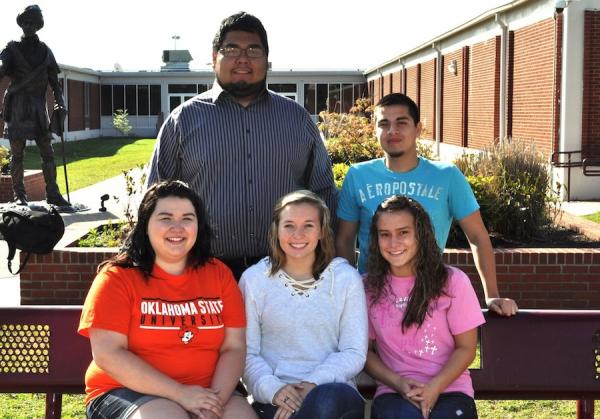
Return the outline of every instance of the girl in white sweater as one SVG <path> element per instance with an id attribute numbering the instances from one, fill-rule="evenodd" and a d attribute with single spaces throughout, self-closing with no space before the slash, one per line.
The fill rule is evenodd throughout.
<path id="1" fill-rule="evenodd" d="M 245 299 L 247 318 L 247 353 L 244 379 L 255 402 L 253 406 L 262 419 L 340 419 L 363 418 L 364 403 L 355 386 L 354 378 L 362 369 L 366 359 L 368 326 L 365 295 L 360 275 L 345 259 L 335 258 L 329 211 L 323 201 L 312 192 L 301 190 L 284 196 L 275 206 L 270 233 L 271 256 L 264 259 L 244 272 L 239 284 Z"/>

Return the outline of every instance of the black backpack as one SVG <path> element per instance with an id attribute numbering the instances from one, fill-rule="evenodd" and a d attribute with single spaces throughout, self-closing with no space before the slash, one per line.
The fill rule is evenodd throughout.
<path id="1" fill-rule="evenodd" d="M 31 207 L 12 204 L 0 205 L 0 238 L 6 241 L 9 249 L 8 264 L 9 271 L 14 275 L 18 274 L 25 266 L 31 253 L 42 254 L 50 253 L 64 234 L 65 227 L 61 216 L 53 205 L 49 208 L 41 206 Z M 12 261 L 17 249 L 27 253 L 25 259 L 17 272 L 12 272 Z"/>

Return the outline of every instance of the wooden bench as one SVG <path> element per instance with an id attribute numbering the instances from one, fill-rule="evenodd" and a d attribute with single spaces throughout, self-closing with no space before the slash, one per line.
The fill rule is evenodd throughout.
<path id="1" fill-rule="evenodd" d="M 477 399 L 529 399 L 550 400 L 555 399 L 578 400 L 578 418 L 594 418 L 594 399 L 600 399 L 600 311 L 522 310 L 514 318 L 504 318 L 485 312 L 487 324 L 480 330 L 481 369 L 471 370 Z M 60 418 L 63 393 L 82 393 L 84 389 L 84 373 L 91 359 L 89 341 L 76 333 L 81 306 L 28 306 L 0 309 L 0 393 L 46 393 L 46 418 Z M 365 396 L 373 395 L 374 382 L 362 375 L 359 387 Z"/>

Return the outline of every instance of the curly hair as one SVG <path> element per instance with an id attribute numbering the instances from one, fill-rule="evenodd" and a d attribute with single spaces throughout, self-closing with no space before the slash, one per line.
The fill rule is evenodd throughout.
<path id="1" fill-rule="evenodd" d="M 445 294 L 444 290 L 448 277 L 448 271 L 442 260 L 442 253 L 437 243 L 429 216 L 422 206 L 413 199 L 400 195 L 396 195 L 387 199 L 378 206 L 372 219 L 369 235 L 369 249 L 367 265 L 367 277 L 364 286 L 371 296 L 371 303 L 376 304 L 391 291 L 389 286 L 390 264 L 381 254 L 378 241 L 378 222 L 382 214 L 387 214 L 405 211 L 412 215 L 416 234 L 417 250 L 414 263 L 415 279 L 415 285 L 411 291 L 402 323 L 403 331 L 415 323 L 419 327 L 423 324 L 431 302 Z"/>
<path id="2" fill-rule="evenodd" d="M 143 198 L 138 211 L 137 221 L 134 227 L 125 240 L 118 254 L 112 258 L 100 264 L 97 271 L 100 271 L 105 265 L 112 266 L 117 266 L 140 269 L 146 280 L 150 278 L 156 255 L 147 233 L 148 224 L 159 200 L 168 197 L 176 197 L 190 200 L 195 210 L 198 225 L 197 238 L 188 255 L 187 265 L 193 268 L 204 266 L 213 256 L 211 250 L 211 244 L 213 236 L 204 203 L 198 195 L 183 182 L 176 180 L 170 180 L 154 184 L 148 189 Z"/>
<path id="3" fill-rule="evenodd" d="M 319 213 L 319 218 L 322 236 L 316 249 L 315 248 L 316 256 L 312 269 L 313 278 L 317 279 L 333 259 L 335 252 L 333 234 L 330 224 L 330 212 L 324 201 L 316 194 L 307 190 L 298 190 L 282 197 L 276 204 L 273 211 L 269 235 L 270 254 L 271 266 L 271 275 L 273 275 L 282 268 L 286 260 L 286 256 L 279 243 L 278 230 L 282 211 L 289 205 L 309 204 L 317 209 Z"/>

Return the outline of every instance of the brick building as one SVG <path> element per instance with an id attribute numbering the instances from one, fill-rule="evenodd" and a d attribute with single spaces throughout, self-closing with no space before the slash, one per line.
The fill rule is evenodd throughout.
<path id="1" fill-rule="evenodd" d="M 554 0 L 518 0 L 489 11 L 426 43 L 366 71 L 370 93 L 376 102 L 390 91 L 406 93 L 420 105 L 423 125 L 443 157 L 460 153 L 464 148 L 481 149 L 500 138 L 513 137 L 532 141 L 548 160 L 553 159 L 553 177 L 567 187 L 571 199 L 600 199 L 600 178 L 592 174 L 600 175 L 600 0 L 566 0 L 564 9 L 557 12 Z M 573 163 L 571 167 L 563 167 L 570 156 Z M 564 199 L 568 192 L 563 188 Z"/>

